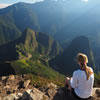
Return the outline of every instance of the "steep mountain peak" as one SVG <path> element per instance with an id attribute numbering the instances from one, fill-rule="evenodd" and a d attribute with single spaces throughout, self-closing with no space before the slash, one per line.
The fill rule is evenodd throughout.
<path id="1" fill-rule="evenodd" d="M 71 47 L 71 48 L 73 48 L 73 49 L 79 49 L 79 51 L 76 51 L 79 52 L 79 51 L 81 52 L 84 52 L 85 53 L 85 51 L 87 51 L 87 49 L 89 49 L 90 47 L 89 39 L 86 36 L 80 36 L 73 39 L 69 48 Z M 82 51 L 80 51 L 80 49 L 82 49 Z M 84 50 L 84 51 L 83 51 Z"/>
<path id="2" fill-rule="evenodd" d="M 50 65 L 54 67 L 53 68 L 60 72 L 64 74 L 72 74 L 73 71 L 79 68 L 77 62 L 76 63 L 76 58 L 77 54 L 81 52 L 81 53 L 85 53 L 88 57 L 89 61 L 89 66 L 93 67 L 93 68 L 95 67 L 95 63 L 94 58 L 90 45 L 88 38 L 84 36 L 78 36 L 80 37 L 75 37 L 77 38 L 73 39 L 68 48 L 65 49 L 63 53 L 54 59 L 53 58 L 50 62 Z"/>
<path id="3" fill-rule="evenodd" d="M 38 45 L 36 38 L 36 32 L 28 28 L 27 28 L 23 34 L 22 36 L 23 40 L 25 46 L 27 46 L 27 48 L 34 48 L 34 51 Z"/>
<path id="4" fill-rule="evenodd" d="M 0 54 L 2 57 L 0 59 L 1 61 L 12 60 L 17 59 L 21 59 L 27 57 L 28 57 L 36 52 L 39 54 L 43 55 L 44 56 L 48 56 L 52 57 L 58 55 L 60 52 L 61 54 L 62 49 L 58 42 L 55 40 L 50 36 L 46 34 L 39 32 L 37 32 L 29 28 L 28 27 L 18 39 L 11 42 L 5 45 L 0 47 Z M 12 54 L 13 52 L 13 56 Z"/>

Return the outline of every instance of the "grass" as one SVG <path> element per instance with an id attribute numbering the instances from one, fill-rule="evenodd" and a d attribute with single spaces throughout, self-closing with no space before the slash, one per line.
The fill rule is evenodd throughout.
<path id="1" fill-rule="evenodd" d="M 44 77 L 37 76 L 32 74 L 28 74 L 26 77 L 26 80 L 29 79 L 31 80 L 31 84 L 37 87 L 44 87 L 48 85 L 49 83 L 53 83 L 60 87 L 63 86 L 64 86 L 64 78 L 59 78 L 61 77 L 57 78 L 53 78 L 51 79 Z"/>
<path id="2" fill-rule="evenodd" d="M 27 77 L 27 79 L 31 79 L 31 83 L 40 87 L 43 86 L 44 86 L 49 83 L 52 82 L 59 86 L 63 86 L 64 85 L 65 77 L 66 76 L 62 75 L 55 71 L 51 68 L 50 67 L 43 64 L 37 60 L 38 61 L 34 60 L 36 61 L 32 60 L 28 60 L 22 59 L 23 60 L 18 60 L 11 62 L 11 64 L 14 69 L 17 75 L 18 74 L 28 74 Z"/>
<path id="3" fill-rule="evenodd" d="M 94 83 L 94 87 L 100 87 L 100 72 L 96 73 L 98 74 L 95 73 L 94 76 L 94 80 L 95 78 Z"/>

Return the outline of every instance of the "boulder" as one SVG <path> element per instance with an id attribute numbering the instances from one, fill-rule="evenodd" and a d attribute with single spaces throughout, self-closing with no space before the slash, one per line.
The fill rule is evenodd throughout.
<path id="1" fill-rule="evenodd" d="M 32 80 L 27 80 L 24 82 L 24 86 L 26 89 L 29 85 L 31 81 Z"/>
<path id="2" fill-rule="evenodd" d="M 10 81 L 14 81 L 15 80 L 15 76 L 14 75 L 10 75 L 8 79 Z"/>
<path id="3" fill-rule="evenodd" d="M 49 89 L 48 88 L 47 93 L 48 97 L 52 100 L 55 95 L 57 92 L 57 90 L 53 88 Z"/>
<path id="4" fill-rule="evenodd" d="M 52 88 L 57 89 L 57 85 L 53 84 L 55 83 L 51 83 L 47 85 L 47 88 Z"/>
<path id="5" fill-rule="evenodd" d="M 9 95 L 3 98 L 3 100 L 14 100 L 16 98 L 16 94 L 12 94 L 10 95 Z"/>
<path id="6" fill-rule="evenodd" d="M 97 100 L 100 100 L 100 88 L 93 88 L 93 92 L 92 93 L 93 97 Z"/>
<path id="7" fill-rule="evenodd" d="M 19 81 L 19 84 L 18 89 L 25 88 L 24 85 L 24 81 L 20 80 L 22 81 Z"/>
<path id="8" fill-rule="evenodd" d="M 4 89 L 8 89 L 12 88 L 8 85 L 4 86 Z"/>
<path id="9" fill-rule="evenodd" d="M 1 79 L 3 81 L 8 79 L 8 77 L 6 76 L 2 76 Z"/>
<path id="10" fill-rule="evenodd" d="M 33 100 L 28 92 L 24 92 L 24 93 L 21 98 L 21 100 Z"/>
<path id="11" fill-rule="evenodd" d="M 43 100 L 43 98 L 47 98 L 45 99 L 48 100 L 47 97 L 46 95 L 45 97 L 45 94 L 37 89 L 35 88 L 33 89 L 29 89 L 25 92 L 24 93 L 22 97 L 21 96 L 22 100 Z"/>
<path id="12" fill-rule="evenodd" d="M 31 81 L 30 80 L 26 80 L 26 81 L 21 80 L 19 83 L 19 88 L 18 86 L 19 90 L 21 88 L 27 88 L 29 85 Z"/>

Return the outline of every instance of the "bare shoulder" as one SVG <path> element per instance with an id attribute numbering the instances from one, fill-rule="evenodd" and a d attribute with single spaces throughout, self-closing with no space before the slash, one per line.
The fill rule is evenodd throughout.
<path id="1" fill-rule="evenodd" d="M 93 69 L 91 67 L 87 66 L 89 70 L 90 69 L 92 73 L 93 71 Z"/>

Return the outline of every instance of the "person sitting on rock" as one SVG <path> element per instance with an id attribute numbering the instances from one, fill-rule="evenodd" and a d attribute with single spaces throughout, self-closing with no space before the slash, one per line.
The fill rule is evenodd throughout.
<path id="1" fill-rule="evenodd" d="M 68 87 L 68 89 L 72 91 L 71 93 L 78 98 L 80 99 L 78 100 L 92 98 L 92 92 L 94 81 L 94 73 L 92 69 L 92 68 L 87 66 L 88 60 L 87 56 L 85 54 L 81 53 L 80 52 L 77 56 L 77 61 L 80 66 L 80 69 L 77 70 L 73 72 L 73 74 L 72 78 L 67 77 L 66 80 L 66 84 Z"/>

